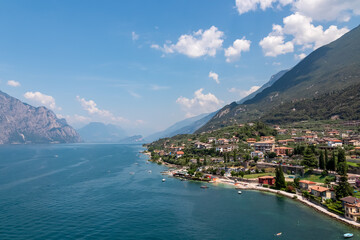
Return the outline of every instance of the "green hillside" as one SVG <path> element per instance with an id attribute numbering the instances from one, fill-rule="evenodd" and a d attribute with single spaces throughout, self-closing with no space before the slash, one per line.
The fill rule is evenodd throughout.
<path id="1" fill-rule="evenodd" d="M 314 51 L 293 68 L 285 74 L 271 86 L 265 89 L 253 98 L 241 104 L 233 103 L 224 107 L 205 125 L 196 132 L 201 132 L 215 129 L 232 124 L 258 120 L 271 109 L 274 109 L 281 104 L 292 102 L 298 102 L 305 99 L 320 98 L 325 94 L 341 90 L 360 83 L 360 26 L 349 32 L 337 40 Z"/>
<path id="2" fill-rule="evenodd" d="M 278 124 L 308 120 L 327 120 L 331 119 L 354 120 L 360 120 L 360 84 L 356 84 L 345 89 L 325 94 L 317 98 L 303 100 L 296 102 L 290 102 L 277 106 L 270 110 L 262 117 L 262 121 L 269 123 Z"/>

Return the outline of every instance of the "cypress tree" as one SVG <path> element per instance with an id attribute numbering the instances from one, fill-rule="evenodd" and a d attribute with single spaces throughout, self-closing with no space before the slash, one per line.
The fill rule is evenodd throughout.
<path id="1" fill-rule="evenodd" d="M 276 187 L 278 189 L 285 188 L 286 186 L 285 178 L 281 167 L 282 166 L 278 166 L 276 169 L 275 188 Z"/>
<path id="2" fill-rule="evenodd" d="M 310 149 L 312 148 L 307 148 L 305 151 L 303 159 L 303 165 L 304 165 L 311 168 L 317 166 L 317 162 L 314 154 L 312 150 Z"/>
<path id="3" fill-rule="evenodd" d="M 326 148 L 325 150 L 325 155 L 324 153 L 325 157 L 325 166 L 326 170 L 330 170 L 329 169 L 328 163 L 329 165 L 328 152 Z"/>
<path id="4" fill-rule="evenodd" d="M 320 152 L 319 161 L 319 168 L 325 170 L 325 162 L 324 155 L 323 151 Z"/>

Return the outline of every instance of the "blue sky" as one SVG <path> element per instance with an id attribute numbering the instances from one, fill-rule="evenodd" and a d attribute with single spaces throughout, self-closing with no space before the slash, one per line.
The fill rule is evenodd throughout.
<path id="1" fill-rule="evenodd" d="M 34 106 L 46 105 L 61 117 L 65 117 L 72 126 L 80 127 L 91 121 L 100 121 L 121 126 L 131 134 L 146 134 L 163 129 L 184 118 L 219 109 L 224 105 L 241 99 L 269 80 L 271 75 L 294 66 L 305 56 L 315 49 L 339 37 L 359 24 L 360 4 L 358 0 L 188 0 L 171 1 L 167 0 L 95 1 L 88 0 L 64 1 L 20 1 L 0 1 L 0 81 L 1 90 Z"/>

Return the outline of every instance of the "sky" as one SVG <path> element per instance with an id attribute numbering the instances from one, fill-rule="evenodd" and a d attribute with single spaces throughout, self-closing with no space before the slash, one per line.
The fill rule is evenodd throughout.
<path id="1" fill-rule="evenodd" d="M 338 38 L 358 25 L 360 21 L 360 0 L 165 0 L 98 1 L 90 0 L 53 0 L 21 1 L 0 1 L 0 90 L 34 106 L 46 106 L 73 126 L 79 128 L 93 121 L 115 124 L 127 130 L 128 134 L 139 134 L 146 135 L 166 128 L 178 121 L 207 112 L 212 112 L 255 91 L 273 75 L 282 70 L 291 68 L 314 50 Z"/>

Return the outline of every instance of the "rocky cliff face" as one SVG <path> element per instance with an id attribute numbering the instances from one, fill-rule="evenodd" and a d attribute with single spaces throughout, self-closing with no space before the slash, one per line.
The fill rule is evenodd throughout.
<path id="1" fill-rule="evenodd" d="M 37 107 L 37 108 L 27 104 L 0 91 L 0 144 L 12 144 L 19 143 L 17 144 L 32 143 L 72 143 L 81 141 L 79 134 L 70 126 L 67 123 L 65 119 L 58 119 L 52 111 L 44 107 Z"/>

